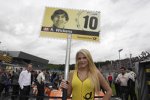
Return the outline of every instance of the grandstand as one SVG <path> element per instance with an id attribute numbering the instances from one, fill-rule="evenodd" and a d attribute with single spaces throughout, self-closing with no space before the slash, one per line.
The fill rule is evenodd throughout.
<path id="1" fill-rule="evenodd" d="M 13 58 L 5 53 L 6 52 L 0 51 L 0 61 L 3 61 L 7 63 L 11 63 L 12 59 Z"/>
<path id="2" fill-rule="evenodd" d="M 18 65 L 22 67 L 24 67 L 27 65 L 25 64 L 31 63 L 33 64 L 33 68 L 38 69 L 40 69 L 44 67 L 46 68 L 48 66 L 48 62 L 50 62 L 46 59 L 35 56 L 21 51 L 7 51 L 7 55 L 6 53 L 4 54 L 1 50 L 0 57 L 0 62 L 6 64 Z"/>

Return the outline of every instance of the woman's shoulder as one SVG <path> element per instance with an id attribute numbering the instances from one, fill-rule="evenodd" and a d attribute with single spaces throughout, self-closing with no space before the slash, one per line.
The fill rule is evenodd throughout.
<path id="1" fill-rule="evenodd" d="M 73 75 L 76 71 L 77 70 L 72 70 L 68 73 L 71 75 Z"/>
<path id="2" fill-rule="evenodd" d="M 95 72 L 97 75 L 101 75 L 102 74 L 97 68 Z"/>
<path id="3" fill-rule="evenodd" d="M 69 73 L 70 80 L 72 80 L 73 76 L 76 71 L 77 70 L 71 70 Z"/>

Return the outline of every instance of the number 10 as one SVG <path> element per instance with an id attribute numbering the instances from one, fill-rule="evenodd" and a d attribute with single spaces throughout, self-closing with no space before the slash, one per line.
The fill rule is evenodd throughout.
<path id="1" fill-rule="evenodd" d="M 82 18 L 85 18 L 84 28 L 88 28 L 88 25 L 90 29 L 95 30 L 97 27 L 98 23 L 98 19 L 96 17 L 92 16 L 93 17 L 86 16 Z"/>

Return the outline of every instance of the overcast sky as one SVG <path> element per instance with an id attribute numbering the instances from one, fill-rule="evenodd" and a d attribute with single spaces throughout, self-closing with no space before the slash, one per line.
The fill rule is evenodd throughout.
<path id="1" fill-rule="evenodd" d="M 42 38 L 38 35 L 40 35 L 40 30 L 43 18 L 45 7 L 55 7 L 68 8 L 88 10 L 97 11 L 101 11 L 101 27 L 100 25 L 101 30 L 100 34 L 101 38 L 100 42 L 96 43 L 82 41 L 72 40 L 71 47 L 71 53 L 70 62 L 71 64 L 75 62 L 75 55 L 78 50 L 82 48 L 88 49 L 91 53 L 95 62 L 100 61 L 111 60 L 115 60 L 119 58 L 118 49 L 124 49 L 121 52 L 121 59 L 128 57 L 131 53 L 133 57 L 140 55 L 142 51 L 146 51 L 150 52 L 150 13 L 150 0 L 0 0 L 0 42 L 1 40 L 0 49 L 2 50 L 17 51 L 21 51 L 43 58 L 49 60 L 49 63 L 58 64 L 65 64 L 66 47 L 67 43 L 65 39 L 64 40 L 48 38 Z"/>

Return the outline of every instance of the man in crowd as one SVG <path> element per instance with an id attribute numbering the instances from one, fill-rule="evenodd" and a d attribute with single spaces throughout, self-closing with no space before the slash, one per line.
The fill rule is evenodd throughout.
<path id="1" fill-rule="evenodd" d="M 124 100 L 128 100 L 128 84 L 127 84 L 129 79 L 128 74 L 127 72 L 126 74 L 126 68 L 125 67 L 121 67 L 120 70 L 121 73 L 119 74 L 118 75 L 116 79 L 116 81 L 119 85 L 120 83 L 120 88 L 121 98 Z"/>
<path id="2" fill-rule="evenodd" d="M 128 68 L 128 72 L 129 70 L 128 74 L 129 78 L 128 83 L 129 91 L 130 99 L 133 100 L 137 100 L 137 98 L 135 92 L 135 83 L 136 75 L 133 71 L 132 68 Z"/>
<path id="3" fill-rule="evenodd" d="M 8 96 L 9 92 L 9 88 L 11 83 L 10 79 L 11 75 L 9 71 L 5 70 L 4 68 L 0 68 L 0 95 L 2 93 L 5 88 L 5 96 Z"/>
<path id="4" fill-rule="evenodd" d="M 16 69 L 16 71 L 17 72 L 13 71 L 11 79 L 12 83 L 12 94 L 11 98 L 12 100 L 16 100 L 18 95 L 19 95 L 19 90 L 20 90 L 18 81 L 19 77 L 19 73 L 20 74 L 18 69 Z"/>
<path id="5" fill-rule="evenodd" d="M 3 91 L 5 87 L 5 83 L 4 70 L 1 66 L 0 69 L 0 96 L 1 98 L 2 91 Z"/>
<path id="6" fill-rule="evenodd" d="M 37 90 L 38 88 L 37 99 L 35 100 L 43 100 L 44 96 L 44 88 L 45 78 L 46 70 L 42 69 L 42 71 L 38 74 L 37 79 Z"/>
<path id="7" fill-rule="evenodd" d="M 18 82 L 21 89 L 20 92 L 20 100 L 28 100 L 28 97 L 26 96 L 29 96 L 31 83 L 31 78 L 32 64 L 28 64 L 26 70 L 24 70 L 20 73 Z"/>

